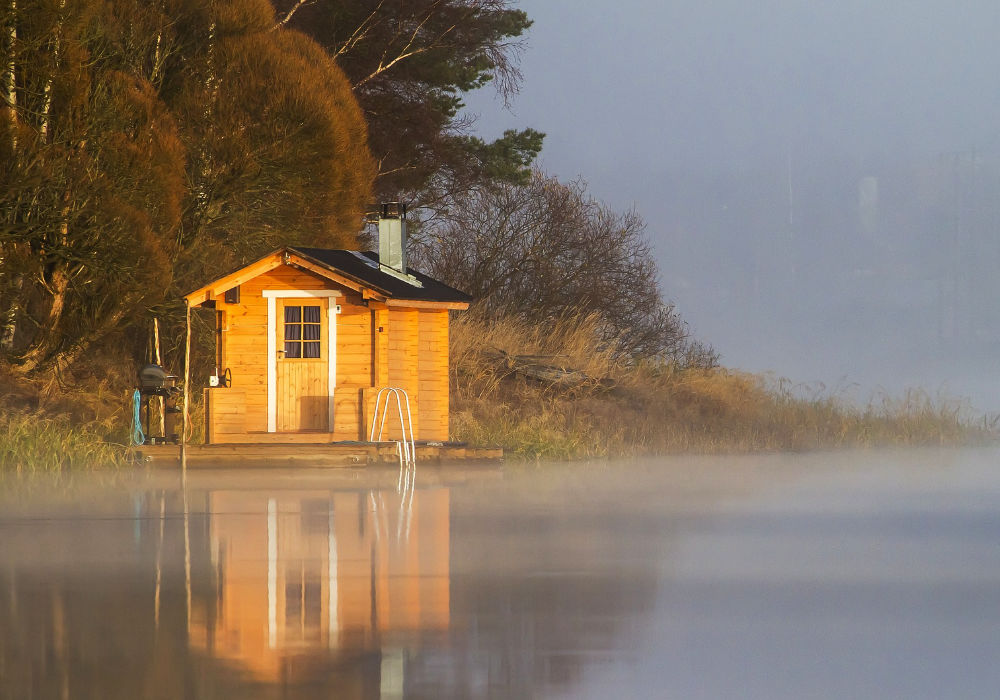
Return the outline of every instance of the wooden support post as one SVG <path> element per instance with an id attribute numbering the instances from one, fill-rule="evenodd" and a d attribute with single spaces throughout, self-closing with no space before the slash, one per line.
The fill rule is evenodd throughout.
<path id="1" fill-rule="evenodd" d="M 154 357 L 154 362 L 158 365 L 162 367 L 159 330 L 158 323 L 158 319 L 154 317 L 153 321 L 154 343 L 153 347 Z M 160 429 L 160 434 L 166 442 L 167 438 L 165 423 L 165 400 L 163 396 L 158 396 L 158 402 Z"/>
<path id="2" fill-rule="evenodd" d="M 189 420 L 189 393 L 190 371 L 191 327 L 191 308 L 190 303 L 186 298 L 185 303 L 186 321 L 183 399 L 182 423 L 180 441 L 180 454 L 182 485 L 186 487 L 187 458 L 186 448 Z"/>
<path id="3" fill-rule="evenodd" d="M 186 487 L 186 480 L 182 480 L 182 495 L 183 517 L 185 584 L 185 596 L 186 602 L 185 606 L 186 620 L 185 632 L 189 642 L 191 633 L 192 603 L 191 553 L 190 536 L 190 512 L 188 498 L 188 493 Z"/>

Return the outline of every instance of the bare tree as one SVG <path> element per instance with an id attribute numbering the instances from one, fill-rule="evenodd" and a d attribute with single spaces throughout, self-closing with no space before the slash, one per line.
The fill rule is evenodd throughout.
<path id="1" fill-rule="evenodd" d="M 582 181 L 567 183 L 536 173 L 527 185 L 503 184 L 476 188 L 449 207 L 438 210 L 436 218 L 422 222 L 415 237 L 415 257 L 437 277 L 473 295 L 478 311 L 495 317 L 515 317 L 541 325 L 560 317 L 596 315 L 601 319 L 601 341 L 633 357 L 661 356 L 687 362 L 715 364 L 712 350 L 695 345 L 689 337 L 686 326 L 672 306 L 663 300 L 658 281 L 658 273 L 642 220 L 634 210 L 619 214 L 589 196 Z"/>

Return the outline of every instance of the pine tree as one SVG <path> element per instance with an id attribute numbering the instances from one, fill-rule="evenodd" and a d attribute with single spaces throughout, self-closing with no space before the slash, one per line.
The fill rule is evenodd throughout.
<path id="1" fill-rule="evenodd" d="M 524 11 L 512 9 L 510 0 L 409 0 L 403 3 L 380 0 L 274 0 L 277 11 L 276 29 L 296 28 L 316 39 L 346 72 L 368 121 L 370 146 L 378 168 L 376 190 L 383 200 L 404 193 L 426 205 L 439 199 L 443 180 L 451 190 L 486 180 L 528 181 L 531 163 L 542 148 L 542 133 L 529 129 L 509 132 L 490 144 L 468 135 L 469 122 L 460 115 L 463 93 L 492 83 L 505 98 L 515 93 L 521 78 L 518 63 L 523 44 L 521 37 L 531 24 Z"/>

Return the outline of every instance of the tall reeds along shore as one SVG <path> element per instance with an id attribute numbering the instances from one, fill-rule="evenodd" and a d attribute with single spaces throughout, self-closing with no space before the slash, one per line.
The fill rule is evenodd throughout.
<path id="1" fill-rule="evenodd" d="M 129 368 L 103 368 L 100 379 L 89 377 L 60 377 L 53 375 L 35 378 L 16 378 L 0 367 L 0 454 L 0 475 L 15 474 L 55 473 L 124 465 L 127 460 L 127 448 L 131 416 L 128 410 L 126 389 L 132 382 Z"/>
<path id="2" fill-rule="evenodd" d="M 595 320 L 570 318 L 532 327 L 515 321 L 486 321 L 471 313 L 460 316 L 452 328 L 452 436 L 471 444 L 503 446 L 510 457 L 562 459 L 689 452 L 717 453 L 889 446 L 952 445 L 980 443 L 995 438 L 996 419 L 978 417 L 966 402 L 931 396 L 917 389 L 896 398 L 879 394 L 860 404 L 843 395 L 717 367 L 704 368 L 696 361 L 659 359 L 636 361 L 596 345 Z"/>

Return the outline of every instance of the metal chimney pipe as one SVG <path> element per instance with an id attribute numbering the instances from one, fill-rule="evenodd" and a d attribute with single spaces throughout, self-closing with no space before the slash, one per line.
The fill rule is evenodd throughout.
<path id="1" fill-rule="evenodd" d="M 380 264 L 391 268 L 406 275 L 407 262 L 406 247 L 406 207 L 405 203 L 396 202 L 382 203 L 378 222 L 379 238 L 379 260 Z"/>

